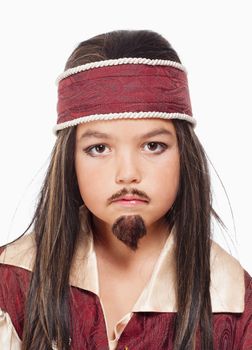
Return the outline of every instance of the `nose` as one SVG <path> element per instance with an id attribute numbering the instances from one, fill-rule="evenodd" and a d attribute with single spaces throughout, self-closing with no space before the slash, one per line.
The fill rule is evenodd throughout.
<path id="1" fill-rule="evenodd" d="M 141 175 L 139 162 L 137 160 L 131 152 L 124 152 L 124 154 L 119 154 L 116 160 L 116 172 L 115 179 L 116 183 L 121 184 L 123 183 L 128 184 L 133 182 L 138 184 L 141 180 Z"/>

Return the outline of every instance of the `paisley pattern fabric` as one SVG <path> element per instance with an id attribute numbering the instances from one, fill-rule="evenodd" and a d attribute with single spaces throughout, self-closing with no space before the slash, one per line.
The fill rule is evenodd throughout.
<path id="1" fill-rule="evenodd" d="M 78 350 L 109 350 L 105 321 L 99 297 L 93 293 L 80 288 L 71 286 L 71 298 L 70 302 L 71 308 L 71 313 L 74 327 L 71 344 L 71 349 Z M 158 350 L 173 350 L 174 327 L 176 314 L 175 312 L 134 312 L 122 333 L 118 341 L 116 349 L 125 350 L 141 350 L 145 349 Z M 213 313 L 214 349 L 223 350 L 252 350 L 252 279 L 249 274 L 245 271 L 245 309 L 243 313 Z M 0 308 L 3 314 L 9 315 L 18 337 L 22 340 L 22 334 L 24 318 L 24 308 L 31 275 L 31 271 L 16 266 L 5 264 L 0 264 Z M 201 350 L 200 339 L 198 335 L 196 349 Z M 9 347 L 1 350 L 15 350 L 19 348 Z"/>

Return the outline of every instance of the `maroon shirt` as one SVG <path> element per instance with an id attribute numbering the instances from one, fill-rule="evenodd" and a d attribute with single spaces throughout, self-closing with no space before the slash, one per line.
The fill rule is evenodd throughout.
<path id="1" fill-rule="evenodd" d="M 80 288 L 71 286 L 71 292 L 70 301 L 72 318 L 74 326 L 72 337 L 72 349 L 79 350 L 109 350 L 105 323 L 102 308 L 98 296 L 92 292 L 84 290 Z M 150 350 L 173 349 L 173 343 L 174 325 L 176 313 L 168 312 L 135 312 L 126 326 L 121 335 L 116 349 L 125 350 L 125 348 L 129 350 L 152 349 Z M 249 274 L 245 270 L 245 309 L 243 313 L 213 313 L 214 349 L 223 350 L 252 350 L 252 279 Z M 13 324 L 21 340 L 22 336 L 24 316 L 24 306 L 31 276 L 31 272 L 21 267 L 5 264 L 0 264 L 0 308 L 9 314 Z M 200 343 L 198 338 L 196 349 L 201 350 Z"/>

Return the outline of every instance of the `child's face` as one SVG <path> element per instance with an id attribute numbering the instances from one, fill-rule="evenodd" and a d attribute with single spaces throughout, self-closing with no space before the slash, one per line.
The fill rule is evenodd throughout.
<path id="1" fill-rule="evenodd" d="M 106 228 L 111 227 L 117 218 L 122 215 L 139 214 L 144 220 L 147 228 L 160 222 L 174 202 L 178 190 L 180 169 L 179 154 L 175 129 L 171 121 L 160 119 L 122 119 L 118 120 L 94 121 L 78 125 L 76 135 L 75 165 L 78 183 L 82 198 L 86 206 L 94 215 L 94 219 Z M 123 189 L 129 192 L 134 189 L 145 199 L 148 198 L 149 202 L 131 206 L 127 206 L 110 201 L 111 197 L 120 193 Z M 167 130 L 169 133 L 143 138 L 142 135 L 161 128 Z M 102 136 L 96 137 L 92 136 L 84 137 L 85 133 L 90 130 L 108 134 L 108 138 Z M 90 154 L 86 153 L 89 148 Z"/>

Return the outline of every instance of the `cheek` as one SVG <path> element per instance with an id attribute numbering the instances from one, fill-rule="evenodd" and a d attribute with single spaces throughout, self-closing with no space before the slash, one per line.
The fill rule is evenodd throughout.
<path id="1" fill-rule="evenodd" d="M 180 172 L 180 163 L 178 157 L 174 157 L 174 159 L 172 159 L 158 167 L 157 166 L 152 174 L 152 179 L 151 181 L 153 185 L 152 187 L 159 199 L 163 203 L 169 203 L 169 205 L 174 202 L 178 191 L 179 186 Z M 150 189 L 151 191 L 151 186 Z"/>
<path id="2" fill-rule="evenodd" d="M 76 156 L 75 166 L 77 179 L 80 193 L 83 200 L 88 207 L 93 207 L 93 205 L 97 206 L 99 202 L 97 196 L 101 196 L 105 195 L 106 188 L 107 182 L 106 178 L 105 173 L 97 170 L 97 168 L 92 167 L 92 165 L 87 162 L 83 162 L 81 157 Z"/>

